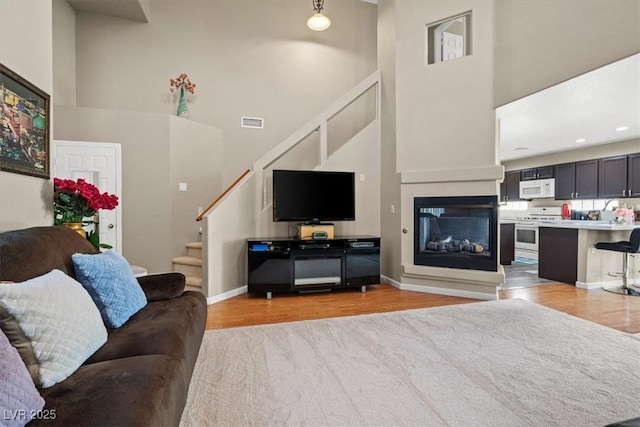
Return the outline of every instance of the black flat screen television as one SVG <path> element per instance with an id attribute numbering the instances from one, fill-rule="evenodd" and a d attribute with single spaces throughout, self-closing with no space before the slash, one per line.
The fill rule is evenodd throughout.
<path id="1" fill-rule="evenodd" d="M 315 224 L 325 221 L 355 221 L 355 174 L 350 172 L 307 171 L 290 170 L 273 170 L 273 221 L 294 221 Z"/>

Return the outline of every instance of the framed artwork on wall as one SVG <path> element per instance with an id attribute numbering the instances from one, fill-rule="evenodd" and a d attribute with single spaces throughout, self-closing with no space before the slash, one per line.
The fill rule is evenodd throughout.
<path id="1" fill-rule="evenodd" d="M 0 63 L 0 170 L 49 179 L 50 175 L 49 159 L 50 141 L 50 96 Z"/>

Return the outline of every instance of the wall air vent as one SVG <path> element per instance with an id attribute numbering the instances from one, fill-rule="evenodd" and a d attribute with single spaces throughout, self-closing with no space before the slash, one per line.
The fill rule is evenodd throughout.
<path id="1" fill-rule="evenodd" d="M 262 118 L 248 117 L 241 117 L 241 126 L 244 128 L 256 128 L 260 129 L 264 128 L 264 119 Z"/>

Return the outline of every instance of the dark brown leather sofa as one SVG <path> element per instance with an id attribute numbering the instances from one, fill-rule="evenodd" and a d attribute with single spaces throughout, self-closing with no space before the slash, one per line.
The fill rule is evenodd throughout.
<path id="1" fill-rule="evenodd" d="M 33 420 L 29 425 L 90 426 L 178 426 L 185 405 L 190 381 L 205 329 L 206 313 L 206 299 L 201 293 L 185 291 L 185 277 L 177 272 L 142 277 L 138 280 L 147 297 L 148 304 L 118 329 L 108 329 L 108 341 L 74 373 L 62 382 L 40 391 L 45 401 L 44 414 L 55 414 L 55 419 Z M 95 248 L 75 232 L 64 227 L 51 226 L 25 229 L 0 233 L 0 280 L 20 282 L 59 269 L 74 277 L 71 255 L 75 253 L 96 253 Z"/>

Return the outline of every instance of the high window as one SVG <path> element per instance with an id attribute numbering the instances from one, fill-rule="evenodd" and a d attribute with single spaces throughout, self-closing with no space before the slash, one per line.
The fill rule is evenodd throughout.
<path id="1" fill-rule="evenodd" d="M 432 24 L 427 25 L 427 63 L 432 64 L 455 59 L 463 57 L 471 54 L 471 12 L 467 12 Z"/>

